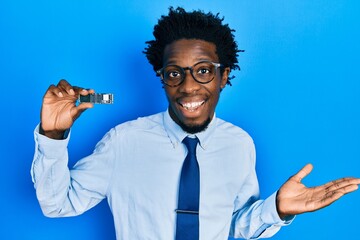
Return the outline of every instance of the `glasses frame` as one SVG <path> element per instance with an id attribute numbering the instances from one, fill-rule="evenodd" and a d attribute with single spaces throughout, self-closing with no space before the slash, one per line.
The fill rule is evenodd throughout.
<path id="1" fill-rule="evenodd" d="M 172 87 L 176 87 L 180 85 L 184 82 L 186 75 L 186 70 L 189 70 L 191 75 L 195 81 L 201 84 L 206 84 L 212 81 L 215 77 L 217 73 L 217 69 L 223 67 L 223 65 L 222 64 L 210 61 L 201 61 L 196 63 L 192 66 L 184 67 L 177 66 L 179 65 L 171 64 L 167 65 L 160 69 L 156 71 L 156 75 L 160 77 L 161 79 L 161 83 L 167 86 Z M 215 67 L 214 74 L 213 78 L 205 82 L 200 81 L 194 76 L 193 69 L 196 65 L 200 64 L 203 63 L 210 63 Z M 182 77 L 180 82 L 174 85 L 169 84 L 164 81 L 164 72 L 163 72 L 165 68 L 170 67 L 168 66 L 172 66 L 176 67 L 181 70 Z"/>

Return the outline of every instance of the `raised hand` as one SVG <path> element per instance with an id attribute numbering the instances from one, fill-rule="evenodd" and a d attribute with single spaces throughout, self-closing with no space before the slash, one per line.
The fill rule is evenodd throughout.
<path id="1" fill-rule="evenodd" d="M 41 111 L 41 132 L 45 135 L 51 138 L 57 139 L 61 139 L 65 131 L 71 127 L 76 119 L 87 109 L 93 107 L 93 103 L 82 103 L 76 106 L 76 102 L 80 94 L 83 95 L 87 95 L 90 93 L 94 93 L 94 90 L 88 90 L 77 87 L 72 87 L 66 80 L 62 80 L 56 85 L 51 85 L 46 92 L 44 96 Z"/>
<path id="2" fill-rule="evenodd" d="M 331 204 L 346 194 L 357 190 L 360 183 L 360 179 L 351 177 L 338 179 L 330 182 L 323 185 L 309 188 L 302 184 L 301 180 L 305 177 L 312 171 L 313 167 L 310 163 L 305 166 L 299 172 L 290 178 L 280 188 L 277 195 L 277 209 L 280 217 L 283 219 L 290 215 L 295 215 L 307 212 L 315 211 Z"/>

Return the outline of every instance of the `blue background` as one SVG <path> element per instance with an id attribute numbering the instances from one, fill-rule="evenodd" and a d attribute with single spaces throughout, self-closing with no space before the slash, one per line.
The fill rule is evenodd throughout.
<path id="1" fill-rule="evenodd" d="M 79 217 L 54 219 L 44 217 L 38 205 L 29 173 L 34 149 L 33 130 L 39 121 L 39 113 L 43 94 L 49 85 L 64 77 L 74 85 L 93 88 L 99 92 L 114 92 L 116 104 L 109 106 L 98 106 L 86 112 L 75 124 L 69 149 L 71 155 L 70 167 L 80 158 L 90 154 L 97 141 L 112 127 L 121 122 L 165 110 L 167 105 L 160 83 L 142 53 L 146 41 L 152 39 L 152 29 L 160 15 L 166 14 L 169 5 L 182 6 L 189 10 L 198 8 L 225 16 L 225 22 L 236 30 L 235 35 L 240 48 L 247 50 L 238 57 L 242 70 L 234 72 L 233 86 L 223 91 L 217 110 L 218 116 L 244 128 L 254 139 L 257 149 L 257 169 L 263 198 L 277 190 L 285 180 L 308 162 L 314 163 L 315 169 L 303 182 L 310 187 L 347 175 L 359 177 L 360 91 L 359 57 L 360 53 L 360 4 L 356 1 L 337 1 L 333 0 L 311 1 L 276 0 L 272 1 L 156 1 L 152 0 L 122 1 L 109 0 L 99 1 L 37 1 L 1 0 L 0 5 L 0 65 L 2 122 L 0 187 L 1 191 L 0 206 L 1 210 L 0 239 L 115 239 L 112 217 L 106 201 Z M 326 209 L 298 216 L 291 226 L 283 228 L 273 239 L 352 239 L 358 235 L 358 217 L 360 213 L 360 191 L 346 196 Z"/>

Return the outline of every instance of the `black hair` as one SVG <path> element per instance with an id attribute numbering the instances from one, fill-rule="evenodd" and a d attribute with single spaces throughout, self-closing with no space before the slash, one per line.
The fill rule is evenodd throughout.
<path id="1" fill-rule="evenodd" d="M 182 39 L 197 39 L 207 41 L 215 44 L 216 48 L 216 52 L 219 58 L 220 63 L 225 67 L 229 67 L 231 70 L 240 69 L 237 58 L 239 52 L 243 52 L 243 50 L 239 50 L 233 34 L 234 30 L 229 28 L 228 24 L 223 24 L 222 22 L 225 18 L 220 18 L 218 13 L 215 15 L 210 12 L 208 13 L 198 10 L 187 12 L 181 7 L 174 8 L 170 6 L 168 16 L 162 16 L 154 27 L 153 34 L 156 40 L 146 41 L 147 46 L 144 51 L 149 62 L 154 67 L 152 68 L 156 71 L 163 67 L 163 56 L 165 47 L 175 41 Z M 227 84 L 231 85 L 230 81 L 233 77 L 228 79 Z M 223 74 L 224 67 L 221 72 Z"/>

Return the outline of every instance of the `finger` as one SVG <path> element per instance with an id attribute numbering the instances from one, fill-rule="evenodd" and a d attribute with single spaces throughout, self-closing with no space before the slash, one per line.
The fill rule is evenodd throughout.
<path id="1" fill-rule="evenodd" d="M 61 79 L 58 84 L 58 88 L 60 86 L 65 86 L 63 87 L 67 86 L 71 86 L 71 85 L 67 80 L 63 79 Z"/>
<path id="2" fill-rule="evenodd" d="M 314 211 L 325 207 L 328 206 L 334 202 L 339 199 L 343 196 L 344 196 L 344 193 L 335 191 L 330 194 L 329 194 L 323 198 L 319 201 L 314 203 L 314 209 L 311 210 Z"/>
<path id="3" fill-rule="evenodd" d="M 50 85 L 45 94 L 44 97 L 47 97 L 54 96 L 54 95 L 58 97 L 63 97 L 63 94 L 62 94 L 60 89 L 56 86 L 53 84 L 51 85 Z"/>
<path id="4" fill-rule="evenodd" d="M 96 92 L 92 89 L 83 89 L 80 91 L 80 95 L 86 95 L 95 93 Z"/>
<path id="5" fill-rule="evenodd" d="M 325 207 L 331 204 L 342 197 L 343 196 L 347 194 L 357 190 L 359 186 L 355 185 L 351 185 L 340 189 L 326 193 L 326 194 L 320 201 L 315 204 L 315 210 L 321 208 Z"/>
<path id="6" fill-rule="evenodd" d="M 72 117 L 74 121 L 86 110 L 90 108 L 93 108 L 93 103 L 82 103 L 80 104 L 74 108 L 72 110 Z"/>
<path id="7" fill-rule="evenodd" d="M 356 188 L 354 189 L 355 191 L 360 183 L 360 179 L 354 178 L 343 178 L 341 179 L 335 180 L 324 185 L 325 189 L 325 192 L 331 192 L 336 191 L 342 189 L 346 191 L 347 189 L 351 189 L 355 186 Z"/>
<path id="8" fill-rule="evenodd" d="M 67 81 L 63 79 L 59 81 L 58 86 L 59 89 L 70 95 L 75 95 L 75 91 L 73 89 L 72 85 L 67 82 Z"/>
<path id="9" fill-rule="evenodd" d="M 77 94 L 84 95 L 92 94 L 96 92 L 92 89 L 87 89 L 75 86 L 73 88 Z"/>
<path id="10" fill-rule="evenodd" d="M 314 198 L 319 200 L 314 200 L 313 202 L 309 203 L 308 203 L 310 208 L 309 211 L 315 211 L 330 205 L 331 204 L 342 197 L 343 195 L 344 197 L 344 193 L 340 191 L 331 191 L 333 192 L 329 192 L 324 195 L 317 197 Z"/>
<path id="11" fill-rule="evenodd" d="M 314 199 L 319 199 L 318 201 L 314 202 L 314 209 L 312 210 L 316 210 L 325 207 L 329 205 L 343 196 L 347 194 L 357 190 L 359 185 L 355 184 L 352 185 L 347 185 L 339 189 L 333 190 L 334 191 L 329 191 L 324 194 L 325 193 L 319 193 L 313 196 Z"/>
<path id="12" fill-rule="evenodd" d="M 337 195 L 341 194 L 344 195 L 349 193 L 352 192 L 356 191 L 358 189 L 358 185 L 347 185 L 343 187 L 335 190 L 331 192 L 331 198 L 333 195 Z"/>
<path id="13" fill-rule="evenodd" d="M 355 191 L 359 188 L 358 187 L 357 185 L 349 185 L 330 191 L 329 191 L 324 195 L 327 197 L 333 198 L 332 197 L 334 196 L 332 195 L 336 195 L 340 194 L 344 195 L 351 192 Z"/>
<path id="14" fill-rule="evenodd" d="M 340 184 L 341 182 L 345 182 L 353 178 L 342 178 L 340 179 L 334 180 L 325 184 L 324 185 L 325 188 L 327 188 L 331 187 L 335 185 L 335 186 Z"/>
<path id="15" fill-rule="evenodd" d="M 335 186 L 339 186 L 339 184 L 346 183 L 351 184 L 355 184 L 359 185 L 360 184 L 360 180 L 359 178 L 349 177 L 345 177 L 347 178 L 343 178 L 336 180 L 334 180 L 325 184 L 324 187 L 325 188 L 329 188 L 335 185 Z"/>
<path id="16" fill-rule="evenodd" d="M 94 106 L 94 104 L 93 103 L 83 102 L 85 103 L 80 103 L 76 108 L 78 112 L 82 112 L 86 110 L 86 109 L 93 108 Z"/>
<path id="17" fill-rule="evenodd" d="M 357 190 L 358 190 L 358 185 L 348 185 L 342 188 L 337 190 L 338 192 L 342 192 L 343 194 L 347 194 L 351 192 L 353 192 Z"/>
<path id="18" fill-rule="evenodd" d="M 312 164 L 308 164 L 304 166 L 299 172 L 295 174 L 292 178 L 293 179 L 298 182 L 300 183 L 302 180 L 304 178 L 312 171 L 313 167 L 313 165 Z"/>

